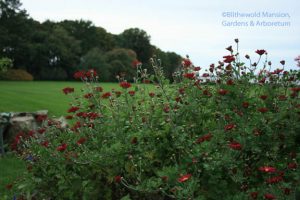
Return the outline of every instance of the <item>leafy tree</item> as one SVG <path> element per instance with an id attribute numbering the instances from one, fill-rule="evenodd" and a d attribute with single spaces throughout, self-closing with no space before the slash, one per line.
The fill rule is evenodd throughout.
<path id="1" fill-rule="evenodd" d="M 99 75 L 99 80 L 102 81 L 108 81 L 110 80 L 110 76 L 109 67 L 110 67 L 106 62 L 104 58 L 103 52 L 98 48 L 93 48 L 84 55 L 81 59 L 80 63 L 77 67 L 78 71 L 79 70 L 85 69 L 83 70 L 93 69 L 97 71 Z"/>
<path id="2" fill-rule="evenodd" d="M 110 51 L 105 54 L 105 60 L 109 65 L 110 63 L 109 73 L 110 71 L 110 80 L 113 81 L 115 80 L 116 75 L 126 76 L 127 78 L 130 77 L 132 78 L 133 77 L 135 73 L 135 69 L 133 68 L 132 63 L 135 59 L 136 61 L 136 53 L 133 51 L 129 49 L 125 49 L 119 48 L 120 49 L 115 49 Z"/>
<path id="3" fill-rule="evenodd" d="M 118 36 L 118 40 L 120 47 L 125 48 L 131 49 L 135 51 L 139 60 L 144 63 L 148 63 L 153 54 L 153 49 L 150 43 L 150 36 L 143 30 L 136 28 L 132 28 L 126 30 Z"/>
<path id="4" fill-rule="evenodd" d="M 59 23 L 59 24 L 67 30 L 71 36 L 81 41 L 81 44 L 82 52 L 85 53 L 95 47 L 103 51 L 107 51 L 112 49 L 115 45 L 115 43 L 114 39 L 112 35 L 106 32 L 106 30 L 100 27 L 95 27 L 91 21 L 77 20 L 75 21 L 65 20 Z"/>

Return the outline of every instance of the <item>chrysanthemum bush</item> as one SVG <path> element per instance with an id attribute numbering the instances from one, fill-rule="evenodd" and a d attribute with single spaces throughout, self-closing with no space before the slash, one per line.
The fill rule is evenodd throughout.
<path id="1" fill-rule="evenodd" d="M 265 50 L 257 50 L 251 57 L 247 55 L 243 57 L 230 46 L 223 61 L 211 65 L 207 71 L 193 65 L 189 58 L 184 59 L 181 67 L 174 75 L 174 84 L 164 78 L 162 66 L 158 58 L 150 59 L 155 75 L 149 75 L 139 62 L 136 66 L 137 73 L 135 85 L 118 76 L 120 86 L 111 91 L 103 91 L 94 70 L 76 72 L 75 77 L 85 82 L 85 87 L 81 92 L 69 87 L 64 88 L 63 92 L 71 97 L 72 101 L 66 117 L 72 125 L 65 129 L 61 128 L 59 124 L 53 123 L 45 127 L 46 131 L 26 142 L 28 158 L 28 172 L 15 188 L 20 197 L 40 199 L 201 199 L 229 199 L 295 199 L 295 192 L 299 186 L 300 133 L 299 70 L 284 71 L 286 62 L 282 61 L 273 68 Z"/>

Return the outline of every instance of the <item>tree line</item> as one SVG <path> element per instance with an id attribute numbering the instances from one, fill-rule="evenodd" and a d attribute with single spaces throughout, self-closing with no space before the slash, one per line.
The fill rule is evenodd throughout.
<path id="1" fill-rule="evenodd" d="M 91 21 L 81 20 L 66 20 L 59 22 L 46 21 L 41 23 L 31 18 L 28 14 L 25 9 L 21 9 L 21 2 L 18 0 L 0 0 L 0 58 L 8 58 L 12 60 L 14 69 L 23 69 L 33 75 L 34 79 L 39 80 L 68 80 L 72 79 L 73 73 L 78 70 L 83 70 L 92 68 L 99 72 L 101 81 L 116 81 L 115 75 L 125 74 L 129 77 L 133 77 L 136 72 L 132 63 L 137 60 L 143 63 L 144 67 L 150 70 L 149 59 L 154 55 L 161 59 L 167 77 L 172 78 L 172 74 L 181 63 L 181 56 L 173 52 L 165 52 L 150 43 L 150 37 L 145 31 L 138 28 L 132 28 L 125 30 L 120 34 L 111 34 L 101 27 L 95 26 Z"/>

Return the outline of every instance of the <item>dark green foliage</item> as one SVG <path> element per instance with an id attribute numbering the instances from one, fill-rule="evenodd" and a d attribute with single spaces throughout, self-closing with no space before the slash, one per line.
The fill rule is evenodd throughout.
<path id="1" fill-rule="evenodd" d="M 150 44 L 150 38 L 145 31 L 136 28 L 126 30 L 119 35 L 114 35 L 108 32 L 103 28 L 95 26 L 91 21 L 78 20 L 74 21 L 66 20 L 57 23 L 49 21 L 41 23 L 30 18 L 25 11 L 20 9 L 20 2 L 17 0 L 2 0 L 0 3 L 0 9 L 1 13 L 0 20 L 0 57 L 6 57 L 12 59 L 14 68 L 19 68 L 20 66 L 32 74 L 36 79 L 49 80 L 60 80 L 71 79 L 74 71 L 80 67 L 85 70 L 88 66 L 82 66 L 85 64 L 97 66 L 98 72 L 103 74 L 102 78 L 106 81 L 116 81 L 115 76 L 122 71 L 130 75 L 132 74 L 131 64 L 129 64 L 128 59 L 131 55 L 112 60 L 111 58 L 105 60 L 102 55 L 107 54 L 111 57 L 111 54 L 120 54 L 119 48 L 132 49 L 137 56 L 136 57 L 146 65 L 156 49 Z M 167 58 L 166 63 L 167 74 L 171 74 L 168 70 L 173 70 L 174 59 Z M 101 55 L 98 53 L 91 56 L 89 52 L 97 48 Z M 101 60 L 97 65 L 94 60 Z M 63 74 L 58 75 L 59 71 Z M 56 70 L 53 72 L 49 71 Z"/>

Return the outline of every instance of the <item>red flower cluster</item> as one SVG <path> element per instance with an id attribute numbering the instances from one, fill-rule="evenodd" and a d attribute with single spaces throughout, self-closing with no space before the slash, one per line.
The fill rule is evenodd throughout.
<path id="1" fill-rule="evenodd" d="M 107 92 L 103 94 L 102 95 L 101 97 L 105 99 L 109 98 L 110 96 L 111 98 L 111 93 L 109 92 Z"/>
<path id="2" fill-rule="evenodd" d="M 265 100 L 269 97 L 266 95 L 262 95 L 261 94 L 260 99 Z"/>
<path id="3" fill-rule="evenodd" d="M 62 144 L 56 148 L 58 152 L 59 151 L 62 152 L 66 150 L 67 146 L 68 145 L 64 143 Z"/>
<path id="4" fill-rule="evenodd" d="M 128 92 L 130 96 L 134 96 L 135 95 L 135 91 L 132 90 Z"/>
<path id="5" fill-rule="evenodd" d="M 120 183 L 122 179 L 122 177 L 118 175 L 119 176 L 115 176 L 115 178 L 114 178 L 116 183 Z"/>
<path id="6" fill-rule="evenodd" d="M 266 113 L 268 110 L 268 108 L 262 107 L 263 108 L 258 108 L 257 110 L 262 113 Z"/>
<path id="7" fill-rule="evenodd" d="M 193 73 L 187 73 L 182 75 L 185 76 L 183 77 L 190 79 L 194 79 L 195 78 L 195 74 Z"/>
<path id="8" fill-rule="evenodd" d="M 87 139 L 84 137 L 80 138 L 76 143 L 77 145 L 81 145 L 86 142 Z"/>
<path id="9" fill-rule="evenodd" d="M 240 143 L 232 141 L 229 145 L 230 148 L 236 150 L 241 150 L 242 149 L 242 145 Z"/>
<path id="10" fill-rule="evenodd" d="M 276 168 L 275 167 L 267 166 L 263 166 L 259 168 L 259 171 L 269 173 L 270 172 L 271 173 L 276 172 Z"/>
<path id="11" fill-rule="evenodd" d="M 154 92 L 150 92 L 149 95 L 152 99 L 155 95 L 155 93 Z"/>
<path id="12" fill-rule="evenodd" d="M 276 199 L 277 198 L 273 195 L 268 193 L 264 195 L 264 198 L 270 200 Z"/>
<path id="13" fill-rule="evenodd" d="M 93 93 L 88 93 L 84 95 L 84 98 L 89 99 L 92 97 L 93 97 Z"/>
<path id="14" fill-rule="evenodd" d="M 279 182 L 283 180 L 282 176 L 276 176 L 274 177 L 268 178 L 266 181 L 266 183 L 270 184 L 274 184 Z"/>
<path id="15" fill-rule="evenodd" d="M 41 143 L 41 145 L 47 148 L 49 145 L 49 141 L 45 141 Z"/>
<path id="16" fill-rule="evenodd" d="M 294 163 L 289 163 L 288 166 L 289 169 L 296 169 L 298 167 L 297 163 L 296 163 L 292 162 Z"/>
<path id="17" fill-rule="evenodd" d="M 86 77 L 90 78 L 95 77 L 97 76 L 97 72 L 93 69 L 91 69 L 86 72 Z"/>
<path id="18" fill-rule="evenodd" d="M 186 181 L 190 179 L 192 175 L 193 174 L 185 174 L 187 175 L 183 175 L 178 178 L 178 182 L 180 182 L 181 183 Z"/>
<path id="19" fill-rule="evenodd" d="M 250 104 L 248 103 L 250 102 L 243 102 L 242 105 L 244 108 L 248 108 Z"/>
<path id="20" fill-rule="evenodd" d="M 131 84 L 125 81 L 124 81 L 119 84 L 122 88 L 127 89 L 131 87 Z"/>
<path id="21" fill-rule="evenodd" d="M 138 60 L 134 60 L 132 63 L 132 67 L 135 68 L 139 65 L 143 64 L 139 61 Z"/>
<path id="22" fill-rule="evenodd" d="M 183 59 L 182 63 L 184 67 L 190 67 L 192 64 L 192 62 L 188 59 Z"/>
<path id="23" fill-rule="evenodd" d="M 73 107 L 69 108 L 67 112 L 70 113 L 71 112 L 75 112 L 80 109 L 80 108 L 76 106 L 71 106 Z"/>
<path id="24" fill-rule="evenodd" d="M 37 122 L 42 122 L 46 120 L 48 116 L 43 114 L 39 115 L 38 115 L 35 117 Z"/>
<path id="25" fill-rule="evenodd" d="M 199 144 L 205 141 L 210 141 L 211 137 L 212 139 L 212 134 L 210 133 L 205 135 L 204 135 L 196 140 L 196 143 Z"/>
<path id="26" fill-rule="evenodd" d="M 229 124 L 225 126 L 224 129 L 226 131 L 228 131 L 233 129 L 237 126 L 234 124 Z"/>
<path id="27" fill-rule="evenodd" d="M 223 56 L 224 60 L 223 62 L 227 63 L 231 63 L 231 62 L 235 61 L 235 57 L 233 55 L 229 55 L 227 56 Z"/>
<path id="28" fill-rule="evenodd" d="M 194 71 L 200 71 L 201 69 L 201 67 L 194 67 Z"/>
<path id="29" fill-rule="evenodd" d="M 74 73 L 73 77 L 76 79 L 84 79 L 85 77 L 85 72 L 83 71 L 78 71 Z"/>
<path id="30" fill-rule="evenodd" d="M 229 91 L 224 89 L 220 89 L 218 92 L 218 94 L 222 95 L 223 96 L 229 93 Z"/>
<path id="31" fill-rule="evenodd" d="M 70 93 L 73 93 L 74 92 L 74 88 L 68 87 L 67 87 L 62 90 L 65 95 L 66 93 L 66 95 Z"/>

